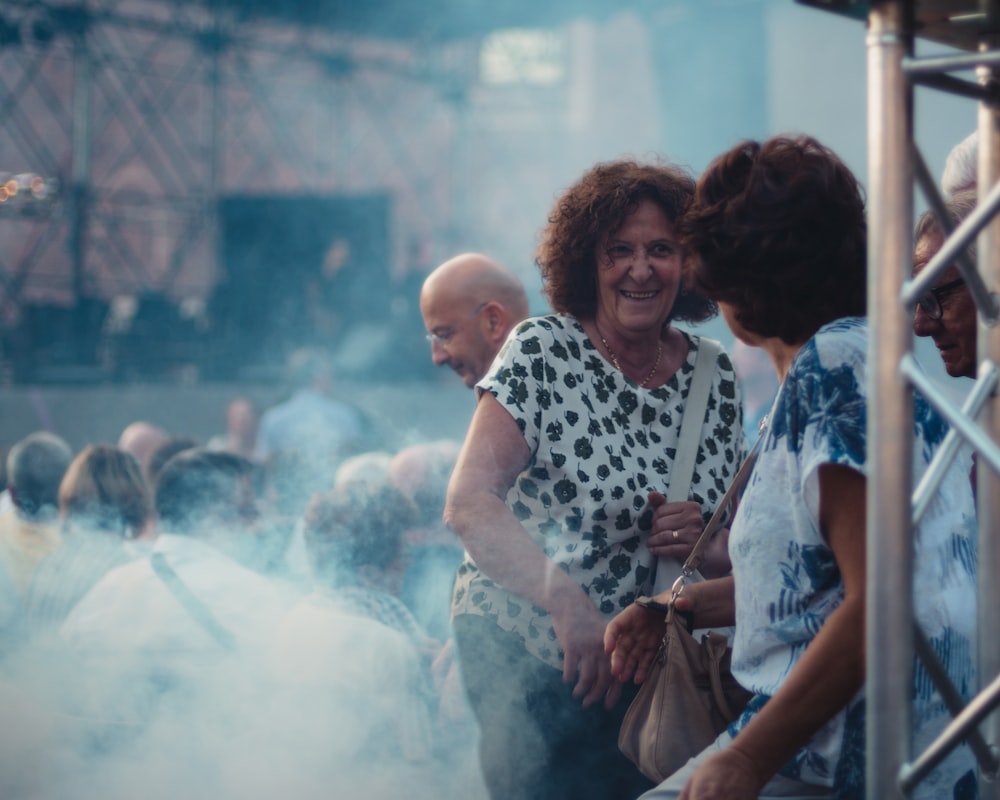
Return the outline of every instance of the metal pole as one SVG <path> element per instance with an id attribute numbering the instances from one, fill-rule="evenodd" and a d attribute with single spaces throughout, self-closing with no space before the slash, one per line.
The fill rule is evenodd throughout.
<path id="1" fill-rule="evenodd" d="M 1000 518 L 1000 482 L 995 471 L 987 467 L 980 458 L 976 472 L 979 562 L 978 567 L 978 615 L 979 677 L 980 685 L 985 685 L 1000 673 L 1000 637 L 996 637 L 996 614 L 1000 604 L 1000 583 L 995 579 L 1000 565 L 1000 540 L 996 535 Z M 1000 171 L 1000 119 L 996 105 L 985 101 L 980 103 L 978 113 L 978 183 L 979 203 L 983 202 L 996 184 Z M 1000 282 L 1000 216 L 994 215 L 991 221 L 980 231 L 977 242 L 979 272 L 988 290 L 995 293 Z M 1000 329 L 987 327 L 979 316 L 978 359 L 988 359 L 994 364 L 1000 363 Z M 1000 441 L 1000 398 L 995 394 L 984 408 L 980 418 L 983 428 L 994 442 Z M 1000 740 L 1000 715 L 993 713 L 981 727 L 987 740 L 994 748 Z M 1000 784 L 995 780 L 981 779 L 979 796 L 984 800 L 1000 798 Z M 984 64 L 977 71 L 977 78 L 984 87 L 996 82 L 996 68 Z M 980 52 L 994 51 L 997 43 L 996 36 L 984 36 L 980 42 Z M 983 3 L 984 9 L 994 22 L 997 18 L 998 4 L 995 0 Z"/>
<path id="2" fill-rule="evenodd" d="M 72 270 L 72 282 L 74 303 L 75 355 L 78 361 L 96 360 L 97 354 L 84 352 L 83 348 L 90 337 L 86 334 L 88 322 L 83 301 L 85 290 L 87 235 L 91 199 L 92 109 L 91 97 L 93 64 L 88 44 L 86 18 L 81 15 L 79 27 L 73 30 L 73 91 L 71 187 L 69 247 Z"/>
<path id="3" fill-rule="evenodd" d="M 867 799 L 878 800 L 899 797 L 898 777 L 909 756 L 911 744 L 911 701 L 913 689 L 911 494 L 912 432 L 912 390 L 900 377 L 899 364 L 912 345 L 911 322 L 900 299 L 900 288 L 911 270 L 913 200 L 912 149 L 912 93 L 902 65 L 912 46 L 908 21 L 909 4 L 902 0 L 886 0 L 870 4 L 867 41 L 868 58 L 869 248 L 868 306 L 870 327 L 868 436 L 866 669 L 867 675 Z"/>

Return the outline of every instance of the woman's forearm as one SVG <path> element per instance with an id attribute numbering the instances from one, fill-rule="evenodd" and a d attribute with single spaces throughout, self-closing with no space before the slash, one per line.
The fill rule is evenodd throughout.
<path id="1" fill-rule="evenodd" d="M 763 777 L 769 778 L 860 690 L 864 684 L 865 569 L 865 539 L 866 478 L 860 472 L 842 465 L 825 464 L 819 468 L 820 506 L 820 529 L 834 554 L 844 587 L 844 599 L 825 621 L 777 692 L 732 743 L 756 764 Z"/>
<path id="2" fill-rule="evenodd" d="M 575 603 L 585 598 L 583 590 L 552 562 L 532 540 L 506 504 L 497 495 L 481 491 L 470 491 L 451 498 L 445 512 L 445 521 L 458 535 L 477 566 L 488 578 L 550 612 L 561 601 L 572 599 Z"/>
<path id="3" fill-rule="evenodd" d="M 832 613 L 806 650 L 783 685 L 731 744 L 754 762 L 764 782 L 774 775 L 812 736 L 856 695 L 864 684 L 864 605 L 861 598 L 843 603 Z"/>
<path id="4" fill-rule="evenodd" d="M 729 528 L 720 528 L 714 535 L 705 549 L 703 562 L 699 570 L 706 579 L 713 579 L 723 577 L 731 574 L 732 566 L 729 556 L 728 549 Z"/>
<path id="5" fill-rule="evenodd" d="M 686 584 L 677 602 L 677 610 L 693 612 L 693 623 L 695 628 L 715 628 L 735 625 L 735 606 L 734 583 L 732 576 L 727 576 Z M 665 604 L 671 600 L 671 590 L 659 594 L 655 599 Z"/>

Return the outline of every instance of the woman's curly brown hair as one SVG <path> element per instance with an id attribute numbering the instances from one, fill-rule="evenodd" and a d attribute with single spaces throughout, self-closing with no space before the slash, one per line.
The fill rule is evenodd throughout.
<path id="1" fill-rule="evenodd" d="M 763 337 L 777 337 L 789 344 L 803 343 L 825 324 L 841 317 L 866 314 L 866 227 L 864 191 L 853 174 L 834 152 L 808 136 L 770 138 L 765 142 L 744 141 L 713 161 L 699 180 L 694 200 L 678 225 L 687 253 L 685 278 L 715 301 L 733 305 L 736 319 L 747 331 Z"/>
<path id="2" fill-rule="evenodd" d="M 641 164 L 633 160 L 619 160 L 597 164 L 559 198 L 549 216 L 535 259 L 543 277 L 543 289 L 554 311 L 583 319 L 593 318 L 597 309 L 597 254 L 599 246 L 618 231 L 642 201 L 649 200 L 661 208 L 671 222 L 676 222 L 685 211 L 693 196 L 695 184 L 689 173 L 677 166 L 666 164 Z M 711 318 L 717 311 L 713 302 L 699 292 L 681 289 L 667 318 L 698 322 Z"/>

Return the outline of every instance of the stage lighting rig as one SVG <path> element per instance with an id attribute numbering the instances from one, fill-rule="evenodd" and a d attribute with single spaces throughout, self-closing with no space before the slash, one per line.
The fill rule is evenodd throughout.
<path id="1" fill-rule="evenodd" d="M 0 172 L 0 216 L 24 216 L 43 215 L 49 212 L 59 197 L 59 179 L 28 172 L 18 173 Z"/>

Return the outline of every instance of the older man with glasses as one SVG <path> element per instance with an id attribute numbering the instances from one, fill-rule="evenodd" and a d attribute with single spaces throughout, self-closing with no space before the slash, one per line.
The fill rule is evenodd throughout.
<path id="1" fill-rule="evenodd" d="M 479 253 L 464 253 L 447 260 L 428 275 L 421 290 L 420 307 L 430 344 L 433 363 L 438 366 L 447 365 L 459 375 L 467 387 L 471 388 L 484 376 L 511 329 L 528 316 L 529 310 L 527 297 L 521 281 L 512 273 L 493 259 Z"/>
<path id="2" fill-rule="evenodd" d="M 977 369 L 977 310 L 973 299 L 957 267 L 953 265 L 943 272 L 936 285 L 919 298 L 914 310 L 913 328 L 916 336 L 931 337 L 940 354 L 947 373 L 953 377 L 974 377 Z M 943 246 L 945 236 L 932 212 L 926 212 L 919 218 L 915 233 L 914 275 L 919 274 Z M 957 225 L 969 215 L 976 205 L 976 190 L 957 193 L 945 202 L 953 225 Z M 975 244 L 968 249 L 970 258 L 975 261 Z"/>

